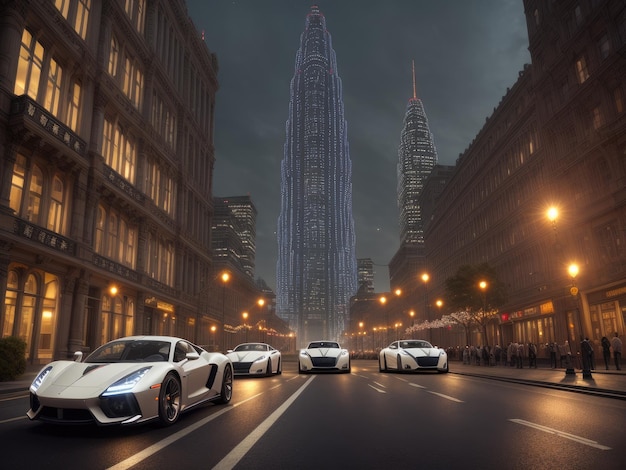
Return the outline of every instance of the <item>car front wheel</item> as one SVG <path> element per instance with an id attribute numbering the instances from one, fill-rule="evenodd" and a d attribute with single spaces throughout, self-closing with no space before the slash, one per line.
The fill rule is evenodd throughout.
<path id="1" fill-rule="evenodd" d="M 163 425 L 171 425 L 176 422 L 180 414 L 181 394 L 181 386 L 180 381 L 176 376 L 176 375 L 170 372 L 166 376 L 161 386 L 159 394 L 159 419 Z"/>
<path id="2" fill-rule="evenodd" d="M 225 366 L 221 388 L 220 397 L 218 403 L 222 404 L 226 404 L 230 402 L 232 398 L 233 384 L 233 372 L 230 364 Z"/>

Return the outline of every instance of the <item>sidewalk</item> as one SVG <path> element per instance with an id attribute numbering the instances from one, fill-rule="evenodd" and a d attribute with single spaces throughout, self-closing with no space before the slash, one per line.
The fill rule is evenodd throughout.
<path id="1" fill-rule="evenodd" d="M 626 369 L 615 370 L 614 366 L 609 370 L 596 368 L 590 371 L 591 378 L 584 378 L 582 369 L 573 369 L 575 374 L 566 374 L 566 368 L 550 368 L 546 366 L 535 368 L 524 367 L 520 369 L 508 366 L 491 366 L 465 365 L 460 361 L 451 361 L 450 366 L 450 372 L 455 373 L 505 381 L 572 391 L 626 400 Z"/>

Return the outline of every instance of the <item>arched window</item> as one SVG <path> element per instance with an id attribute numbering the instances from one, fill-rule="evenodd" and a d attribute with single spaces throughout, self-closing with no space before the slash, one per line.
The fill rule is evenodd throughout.
<path id="1" fill-rule="evenodd" d="M 17 302 L 18 278 L 17 273 L 12 270 L 8 272 L 7 283 L 7 288 L 5 298 L 4 316 L 2 318 L 2 337 L 10 336 L 14 336 L 14 327 L 16 314 Z"/>
<path id="2" fill-rule="evenodd" d="M 98 214 L 97 218 L 95 231 L 94 250 L 101 255 L 105 255 L 105 244 L 104 246 L 105 238 L 106 210 L 102 206 L 98 206 Z"/>
<path id="3" fill-rule="evenodd" d="M 21 213 L 22 201 L 26 175 L 26 159 L 22 154 L 18 154 L 14 165 L 10 198 L 10 207 L 15 211 L 16 215 Z"/>
<path id="4" fill-rule="evenodd" d="M 34 274 L 28 274 L 24 288 L 24 294 L 22 304 L 19 313 L 19 327 L 18 336 L 27 342 L 27 356 L 29 359 L 30 356 L 33 327 L 35 316 L 36 301 L 38 289 L 38 281 Z"/>

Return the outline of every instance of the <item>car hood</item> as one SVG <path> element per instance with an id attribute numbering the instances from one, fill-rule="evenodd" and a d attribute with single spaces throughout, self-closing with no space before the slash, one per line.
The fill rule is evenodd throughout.
<path id="1" fill-rule="evenodd" d="M 50 364 L 52 368 L 48 377 L 46 377 L 36 393 L 40 396 L 53 396 L 59 398 L 88 398 L 97 396 L 118 380 L 142 368 L 155 365 L 148 363 L 110 363 L 106 364 L 92 363 L 82 363 L 63 361 Z"/>
<path id="2" fill-rule="evenodd" d="M 306 352 L 309 356 L 314 357 L 338 357 L 342 353 L 343 349 L 331 348 L 313 348 L 311 349 L 307 349 Z"/>
<path id="3" fill-rule="evenodd" d="M 227 358 L 228 357 L 234 362 L 253 362 L 262 357 L 267 355 L 269 353 L 266 351 L 242 351 L 240 352 L 232 352 L 227 354 Z"/>
<path id="4" fill-rule="evenodd" d="M 405 348 L 404 351 L 405 351 L 414 357 L 436 357 L 440 356 L 443 350 L 434 348 Z"/>

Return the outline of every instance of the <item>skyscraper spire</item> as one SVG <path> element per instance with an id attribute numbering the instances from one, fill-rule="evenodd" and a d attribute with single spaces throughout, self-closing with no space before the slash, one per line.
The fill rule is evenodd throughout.
<path id="1" fill-rule="evenodd" d="M 416 86 L 415 71 L 415 67 L 414 60 L 412 60 L 412 71 L 413 89 L 413 99 L 417 99 L 416 92 Z"/>
<path id="2" fill-rule="evenodd" d="M 347 326 L 350 298 L 356 292 L 357 282 L 354 223 L 352 213 L 352 197 L 351 164 L 342 96 L 342 84 L 337 71 L 336 58 L 324 16 L 317 6 L 313 6 L 307 16 L 295 62 L 295 72 L 291 81 L 289 111 L 286 127 L 286 138 L 281 166 L 281 212 L 278 220 L 277 303 L 277 314 L 295 328 L 300 346 L 314 339 L 338 339 Z"/>
<path id="3" fill-rule="evenodd" d="M 416 91 L 415 64 L 412 60 L 412 73 L 413 95 L 408 101 L 398 152 L 399 157 L 397 171 L 398 176 L 397 195 L 397 200 L 399 215 L 400 240 L 402 244 L 414 245 L 418 247 L 423 247 L 423 223 L 419 197 L 425 181 L 437 163 L 437 153 L 422 102 L 417 96 Z"/>

